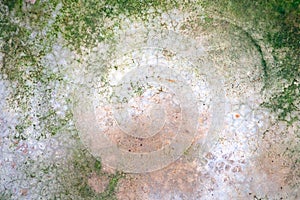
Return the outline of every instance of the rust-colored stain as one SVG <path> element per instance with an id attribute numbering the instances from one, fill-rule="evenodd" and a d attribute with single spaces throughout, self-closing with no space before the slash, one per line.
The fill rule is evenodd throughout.
<path id="1" fill-rule="evenodd" d="M 177 82 L 175 80 L 171 79 L 166 79 L 167 81 L 172 83 Z"/>
<path id="2" fill-rule="evenodd" d="M 233 116 L 235 116 L 235 118 L 240 118 L 240 114 L 237 113 Z"/>

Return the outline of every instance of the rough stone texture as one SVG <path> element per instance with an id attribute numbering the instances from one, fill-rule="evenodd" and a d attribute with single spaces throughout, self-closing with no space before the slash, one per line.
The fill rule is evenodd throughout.
<path id="1" fill-rule="evenodd" d="M 92 193 L 88 198 L 92 199 L 104 193 L 111 184 L 111 178 L 119 169 L 127 173 L 118 182 L 115 194 L 117 199 L 293 199 L 299 199 L 299 155 L 290 153 L 289 149 L 299 146 L 299 121 L 291 125 L 277 120 L 275 114 L 260 105 L 266 97 L 261 93 L 263 86 L 263 75 L 262 54 L 246 33 L 229 20 L 213 17 L 209 21 L 200 6 L 196 11 L 187 11 L 176 9 L 150 16 L 147 22 L 134 18 L 120 16 L 116 20 L 121 24 L 114 31 L 115 42 L 100 41 L 93 49 L 83 49 L 84 53 L 80 55 L 67 48 L 64 39 L 59 36 L 51 51 L 42 58 L 47 70 L 45 74 L 53 72 L 62 75 L 62 79 L 53 81 L 48 84 L 26 82 L 33 94 L 26 103 L 30 111 L 23 113 L 20 105 L 11 106 L 13 89 L 19 86 L 0 73 L 0 191 L 3 199 L 85 199 L 83 192 Z M 181 150 L 172 154 L 154 154 L 145 160 L 129 157 L 134 154 L 149 154 L 169 145 L 174 139 L 177 143 L 173 146 Z M 143 78 L 147 73 L 141 70 L 141 66 L 165 66 L 169 70 L 160 70 L 162 79 L 155 74 L 149 85 Z M 65 119 L 69 110 L 74 114 L 54 135 L 42 132 L 57 119 Z M 176 140 L 176 136 L 182 134 L 179 130 L 186 122 L 193 131 L 193 137 L 185 140 Z M 20 135 L 16 128 L 23 116 L 29 116 L 30 123 Z M 38 117 L 36 113 L 46 113 L 48 108 L 58 117 L 51 121 Z M 129 106 L 116 103 L 120 97 L 127 97 Z M 107 136 L 112 144 L 105 143 L 103 135 Z M 102 167 L 97 166 L 96 158 L 102 161 Z M 50 95 L 45 97 L 46 89 L 51 89 Z M 118 113 L 123 112 L 133 114 L 124 116 Z M 87 149 L 91 153 L 79 154 Z M 187 146 L 182 148 L 181 141 Z M 189 110 L 193 115 L 187 115 Z M 128 94 L 125 89 L 131 90 Z"/>

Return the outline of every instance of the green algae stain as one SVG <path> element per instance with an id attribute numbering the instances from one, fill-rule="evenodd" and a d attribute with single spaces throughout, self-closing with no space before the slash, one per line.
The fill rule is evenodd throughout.
<path id="1" fill-rule="evenodd" d="M 109 185 L 108 186 L 105 191 L 98 196 L 97 199 L 101 200 L 110 199 L 117 199 L 115 195 L 116 189 L 118 185 L 119 180 L 125 177 L 125 174 L 120 172 L 117 172 L 117 173 L 111 176 L 110 177 Z"/>
<path id="2" fill-rule="evenodd" d="M 297 107 L 299 96 L 300 66 L 299 62 L 300 58 L 300 1 L 296 0 L 283 1 L 279 0 L 266 1 L 262 0 L 256 1 L 249 1 L 245 0 L 239 1 L 232 0 L 228 1 L 222 1 L 214 0 L 209 2 L 203 1 L 198 2 L 208 11 L 232 20 L 237 21 L 246 26 L 247 32 L 249 36 L 258 34 L 262 36 L 258 44 L 254 39 L 253 41 L 263 57 L 264 53 L 259 45 L 262 43 L 267 46 L 272 47 L 272 55 L 274 59 L 274 63 L 269 63 L 263 60 L 264 74 L 265 92 L 272 95 L 263 105 L 268 107 L 277 114 L 279 120 L 287 121 L 291 124 L 297 120 L 297 116 L 300 112 L 298 105 Z"/>
<path id="3" fill-rule="evenodd" d="M 98 42 L 113 38 L 113 32 L 114 28 L 119 26 L 117 19 L 120 17 L 128 17 L 133 16 L 144 19 L 147 19 L 147 12 L 150 8 L 166 10 L 172 7 L 178 6 L 177 1 L 155 0 L 138 1 L 134 0 L 113 0 L 99 1 L 93 0 L 89 1 L 79 0 L 75 1 L 71 0 L 62 0 L 63 6 L 60 15 L 55 25 L 55 29 L 60 31 L 73 49 L 81 53 L 81 47 L 91 48 Z M 113 21 L 115 22 L 110 25 L 106 25 Z"/>
<path id="4" fill-rule="evenodd" d="M 44 110 L 37 110 L 36 116 L 40 121 L 44 121 L 43 131 L 37 139 L 45 138 L 56 134 L 63 129 L 72 118 L 72 113 L 67 109 L 65 117 L 59 117 L 48 103 L 54 88 L 46 87 L 56 82 L 64 83 L 63 73 L 57 72 L 53 72 L 45 65 L 43 60 L 47 54 L 51 52 L 59 34 L 58 30 L 51 23 L 56 20 L 55 15 L 58 15 L 60 7 L 59 1 L 52 1 L 48 2 L 36 1 L 34 5 L 23 1 L 19 1 L 14 4 L 10 2 L 3 2 L 7 4 L 0 3 L 1 14 L 0 15 L 0 32 L 1 52 L 4 55 L 0 72 L 5 75 L 4 77 L 17 85 L 9 98 L 9 102 L 13 108 L 21 108 L 24 113 L 28 113 L 31 109 L 30 100 L 38 92 L 42 93 L 43 102 L 38 105 Z M 31 118 L 27 115 L 20 119 L 20 124 L 16 126 L 17 137 L 25 140 L 27 137 L 23 132 L 33 123 L 28 123 Z"/>
<path id="5" fill-rule="evenodd" d="M 102 171 L 102 163 L 98 160 L 93 157 L 87 150 L 79 148 L 75 150 L 69 164 L 68 163 L 69 168 L 65 169 L 63 173 L 58 176 L 62 179 L 62 183 L 64 187 L 63 192 L 71 193 L 73 196 L 77 196 L 83 199 L 93 199 L 97 200 L 108 199 L 116 199 L 115 194 L 118 183 L 120 179 L 124 178 L 124 174 L 120 172 L 116 172 L 112 174 L 108 174 Z M 88 184 L 88 180 L 91 174 L 96 174 L 100 176 L 104 176 L 108 178 L 109 182 L 104 192 L 100 193 L 96 193 Z"/>
<path id="6" fill-rule="evenodd" d="M 299 110 L 300 98 L 300 89 L 299 85 L 294 82 L 292 84 L 287 87 L 283 89 L 283 91 L 275 95 L 271 98 L 269 103 L 265 103 L 264 105 L 269 108 L 273 111 L 276 111 L 278 114 L 278 118 L 283 121 L 285 121 L 291 124 L 299 120 L 299 116 L 298 114 Z"/>

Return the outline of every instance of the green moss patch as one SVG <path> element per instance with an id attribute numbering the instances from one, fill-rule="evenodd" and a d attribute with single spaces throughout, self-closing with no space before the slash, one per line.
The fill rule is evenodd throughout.
<path id="1" fill-rule="evenodd" d="M 69 163 L 67 167 L 63 170 L 64 172 L 59 176 L 64 189 L 60 192 L 62 193 L 76 197 L 76 196 L 85 199 L 115 199 L 115 193 L 117 185 L 120 179 L 124 177 L 124 173 L 116 172 L 113 174 L 108 174 L 102 171 L 102 165 L 100 161 L 96 159 L 87 151 L 82 149 L 73 151 L 73 156 Z M 106 176 L 109 180 L 108 185 L 103 193 L 97 193 L 88 185 L 88 180 L 91 174 L 96 174 L 100 176 Z"/>

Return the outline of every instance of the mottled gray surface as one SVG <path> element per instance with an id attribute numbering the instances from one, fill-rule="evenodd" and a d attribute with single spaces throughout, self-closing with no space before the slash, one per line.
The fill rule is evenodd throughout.
<path id="1" fill-rule="evenodd" d="M 66 40 L 60 34 L 51 44 L 49 52 L 42 56 L 43 74 L 49 74 L 49 80 L 33 81 L 29 75 L 36 66 L 27 66 L 24 75 L 26 92 L 15 95 L 14 91 L 21 85 L 16 81 L 10 80 L 6 74 L 0 74 L 0 199 L 85 199 L 89 198 L 150 199 L 299 199 L 299 155 L 287 150 L 299 146 L 299 120 L 291 124 L 278 120 L 276 114 L 261 105 L 272 91 L 263 92 L 264 58 L 270 66 L 273 61 L 270 47 L 261 42 L 259 49 L 254 41 L 260 38 L 259 34 L 245 32 L 248 24 L 210 12 L 199 6 L 194 6 L 198 9 L 173 9 L 152 14 L 144 21 L 134 17 L 127 17 L 120 15 L 113 19 L 107 19 L 106 24 L 119 23 L 112 31 L 114 40 L 99 41 L 93 48 L 82 47 L 80 54 L 68 46 Z M 52 27 L 62 5 L 58 4 L 40 33 L 46 33 Z M 39 35 L 33 31 L 30 37 L 38 50 L 39 42 L 33 39 Z M 115 190 L 111 194 L 109 185 L 113 185 L 116 179 Z M 1 52 L 0 57 L 3 66 L 4 60 Z M 21 26 L 31 26 L 26 23 Z"/>

